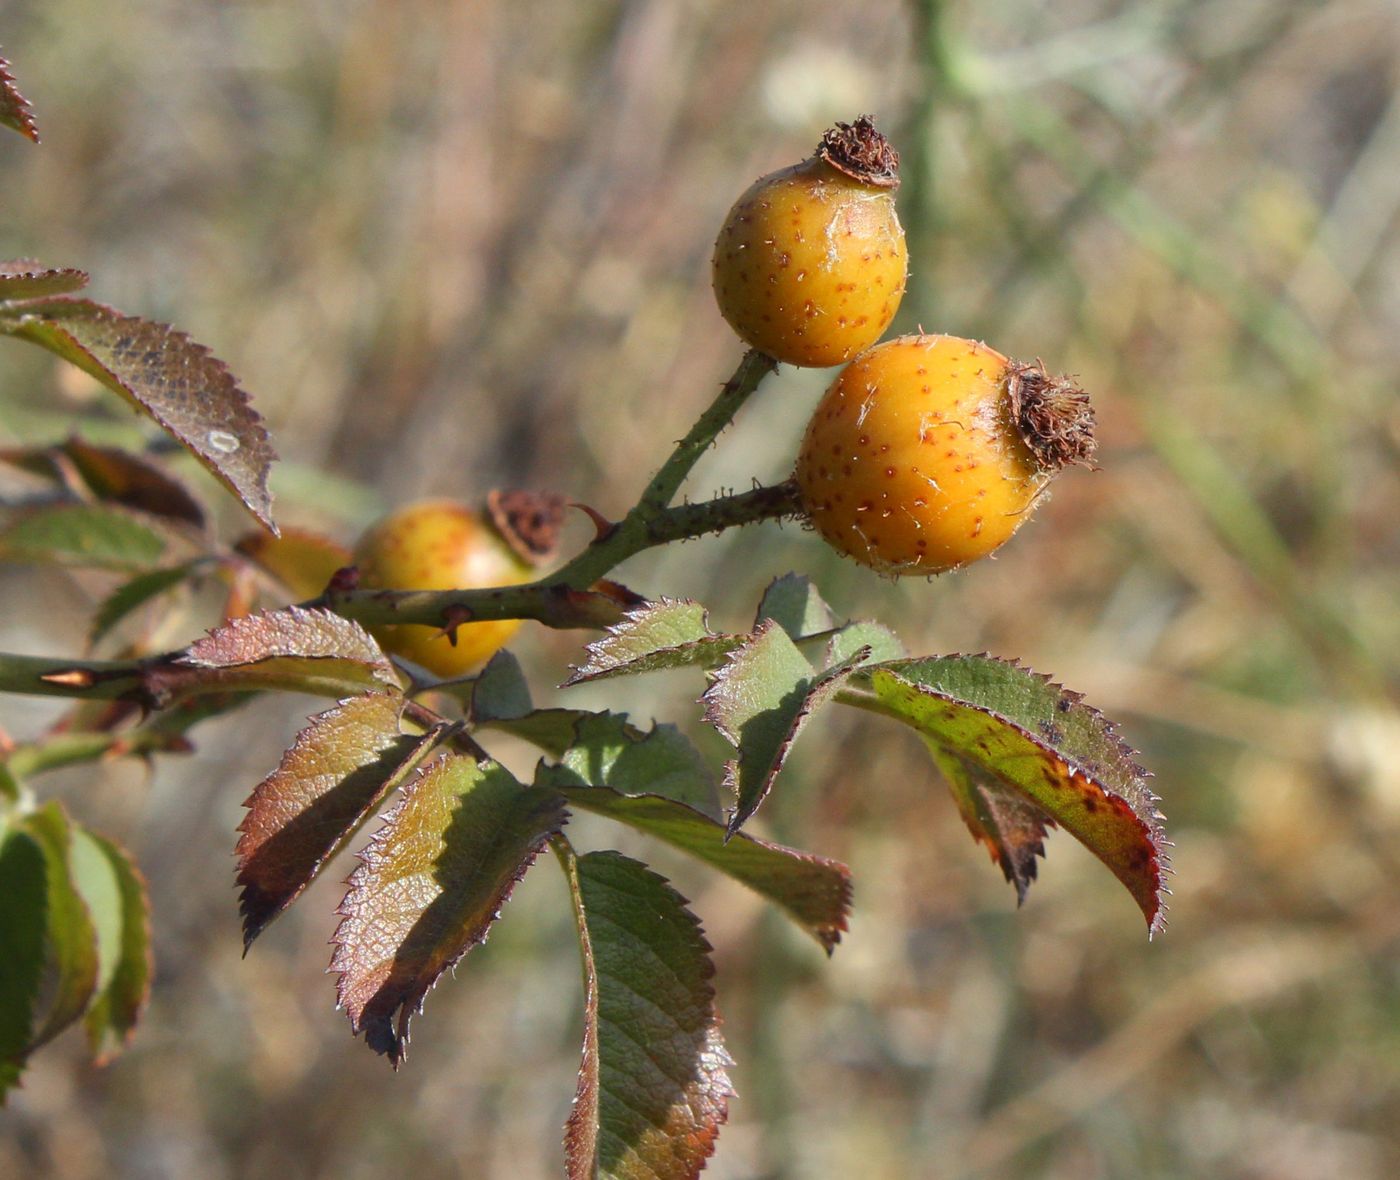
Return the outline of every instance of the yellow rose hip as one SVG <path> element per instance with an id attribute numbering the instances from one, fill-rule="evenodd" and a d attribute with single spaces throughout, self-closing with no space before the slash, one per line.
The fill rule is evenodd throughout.
<path id="1" fill-rule="evenodd" d="M 795 476 L 804 513 L 829 544 L 863 564 L 885 574 L 932 574 L 952 569 L 991 554 L 1016 532 L 1053 476 L 1068 463 L 1088 463 L 1094 451 L 1093 414 L 1086 394 L 1067 380 L 1049 378 L 1039 365 L 1021 365 L 979 342 L 941 335 L 912 335 L 886 342 L 853 360 L 830 387 L 809 423 L 800 451 Z"/>
<path id="2" fill-rule="evenodd" d="M 533 569 L 514 552 L 484 515 L 464 505 L 448 500 L 427 500 L 405 506 L 374 525 L 361 539 L 354 554 L 363 587 L 414 590 L 470 589 L 519 584 L 531 579 Z M 440 628 L 408 624 L 376 626 L 370 629 L 385 650 L 411 661 L 446 679 L 463 675 L 485 661 L 510 640 L 519 626 L 519 620 L 490 620 L 458 626 L 455 646 Z"/>
<path id="3" fill-rule="evenodd" d="M 866 117 L 851 125 L 840 124 L 827 133 L 813 158 L 759 179 L 735 202 L 716 240 L 712 265 L 714 291 L 721 314 L 744 341 L 778 360 L 800 366 L 822 367 L 840 364 L 880 339 L 899 307 L 907 277 L 907 252 L 893 197 L 898 181 L 898 156 Z"/>

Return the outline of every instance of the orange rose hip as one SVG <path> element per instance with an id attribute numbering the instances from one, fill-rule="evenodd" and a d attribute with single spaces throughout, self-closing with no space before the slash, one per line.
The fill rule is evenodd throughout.
<path id="1" fill-rule="evenodd" d="M 839 365 L 878 340 L 893 319 L 902 298 L 907 276 L 907 252 L 893 197 L 898 184 L 898 156 L 866 117 L 852 125 L 840 124 L 828 132 L 812 158 L 759 179 L 735 202 L 718 236 L 712 260 L 713 287 L 721 314 L 745 342 L 782 362 L 813 367 Z"/>
<path id="2" fill-rule="evenodd" d="M 360 539 L 354 554 L 363 587 L 416 590 L 472 589 L 521 584 L 532 576 L 532 568 L 516 554 L 484 515 L 451 500 L 425 500 L 402 507 L 377 523 Z M 443 678 L 461 676 L 486 660 L 510 640 L 520 624 L 519 620 L 490 620 L 458 626 L 455 645 L 436 627 L 401 623 L 370 628 L 385 650 L 412 661 Z"/>
<path id="3" fill-rule="evenodd" d="M 1093 414 L 1087 395 L 1066 379 L 1050 379 L 1039 365 L 1021 365 L 979 342 L 941 335 L 912 335 L 886 342 L 853 360 L 830 387 L 809 422 L 794 474 L 805 514 L 828 543 L 859 562 L 885 574 L 932 574 L 946 571 L 991 554 L 1017 531 L 1054 475 L 1068 463 L 1088 464 L 1094 451 Z"/>

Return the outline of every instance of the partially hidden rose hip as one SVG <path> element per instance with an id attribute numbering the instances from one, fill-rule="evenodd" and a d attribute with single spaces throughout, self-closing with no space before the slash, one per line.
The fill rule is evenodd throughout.
<path id="1" fill-rule="evenodd" d="M 894 192 L 899 183 L 898 156 L 866 116 L 851 125 L 837 124 L 824 138 L 812 158 L 759 179 L 735 202 L 716 240 L 712 265 L 714 290 L 721 314 L 744 341 L 780 361 L 799 366 L 824 367 L 843 363 L 878 340 L 892 321 L 904 293 L 907 275 L 906 241 L 895 210 Z"/>
<path id="2" fill-rule="evenodd" d="M 408 504 L 371 526 L 356 546 L 354 557 L 363 587 L 411 590 L 476 589 L 520 584 L 530 580 L 538 566 L 551 556 L 563 505 L 559 498 L 522 492 L 493 493 L 484 512 L 448 499 L 431 499 Z M 483 663 L 513 637 L 520 620 L 466 622 L 456 628 L 455 644 L 439 627 L 411 624 L 374 626 L 370 629 L 385 650 L 409 660 L 444 678 L 460 676 Z"/>
<path id="3" fill-rule="evenodd" d="M 1042 366 L 1016 363 L 982 343 L 943 335 L 912 335 L 891 340 L 861 355 L 843 371 L 821 400 L 803 438 L 795 475 L 804 512 L 828 544 L 864 565 L 889 575 L 940 573 L 985 557 L 1006 542 L 1025 520 L 1050 481 L 1066 464 L 1090 464 L 1095 448 L 1093 411 L 1086 394 L 1068 379 L 1048 377 Z"/>

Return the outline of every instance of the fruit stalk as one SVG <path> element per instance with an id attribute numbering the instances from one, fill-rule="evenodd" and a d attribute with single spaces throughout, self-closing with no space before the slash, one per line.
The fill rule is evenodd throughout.
<path id="1" fill-rule="evenodd" d="M 776 364 L 771 357 L 755 349 L 749 349 L 716 399 L 697 421 L 650 482 L 638 502 L 618 528 L 624 532 L 629 521 L 655 518 L 668 508 L 686 477 L 766 376 L 775 370 Z M 566 580 L 577 584 L 576 569 L 591 550 L 602 548 L 606 538 L 601 538 L 586 553 L 559 571 L 554 580 Z M 604 569 L 590 581 L 608 570 Z"/>
<path id="2" fill-rule="evenodd" d="M 788 480 L 781 484 L 755 487 L 748 491 L 697 503 L 678 506 L 652 521 L 647 535 L 651 545 L 659 545 L 717 532 L 767 519 L 779 520 L 798 516 L 802 512 L 796 481 Z"/>

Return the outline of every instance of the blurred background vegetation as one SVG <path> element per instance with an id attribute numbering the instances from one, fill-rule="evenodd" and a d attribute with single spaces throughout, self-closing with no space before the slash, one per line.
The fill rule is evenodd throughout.
<path id="1" fill-rule="evenodd" d="M 885 582 L 835 558 L 797 528 L 768 526 L 635 559 L 621 574 L 636 589 L 706 600 L 718 626 L 742 626 L 768 579 L 791 568 L 810 572 L 840 611 L 887 620 L 916 652 L 990 650 L 1054 675 L 1116 718 L 1157 776 L 1178 866 L 1170 929 L 1150 945 L 1133 902 L 1092 858 L 1059 833 L 1024 910 L 967 835 L 913 735 L 864 717 L 829 716 L 808 734 L 758 830 L 850 863 L 858 881 L 852 929 L 831 962 L 740 890 L 599 825 L 574 834 L 648 855 L 693 901 L 713 941 L 739 1096 L 709 1173 L 719 1177 L 1386 1177 L 1400 1174 L 1400 712 L 1400 474 L 1400 10 L 1386 0 L 1002 3 L 685 0 L 0 0 L 0 42 L 37 114 L 44 145 L 0 137 L 0 253 L 90 269 L 95 298 L 176 322 L 227 359 L 257 399 L 285 461 L 277 476 L 280 518 L 351 538 L 381 508 L 424 493 L 474 497 L 493 485 L 549 485 L 616 515 L 728 374 L 740 350 L 712 307 L 707 256 L 722 214 L 754 176 L 802 157 L 829 122 L 872 111 L 903 152 L 912 280 L 897 327 L 966 334 L 1081 377 L 1101 411 L 1102 471 L 1072 474 L 999 559 L 936 581 Z M 42 1054 L 0 1122 L 0 1176 L 528 1179 L 561 1174 L 559 1139 L 577 1064 L 580 988 L 561 881 L 547 866 L 528 877 L 494 936 L 429 998 L 402 1074 L 350 1039 L 323 972 L 340 874 L 331 873 L 242 960 L 229 854 L 242 800 L 316 702 L 282 698 L 209 728 L 194 758 L 49 779 L 78 815 L 125 841 L 151 878 L 159 975 L 148 1019 L 125 1058 L 95 1072 L 72 1034 Z M 694 495 L 782 476 L 826 375 L 787 371 L 758 398 L 697 473 Z M 0 438 L 60 438 L 80 421 L 130 430 L 125 409 L 34 349 L 0 349 Z M 9 569 L 0 574 L 6 649 L 72 653 L 101 583 Z M 695 725 L 697 681 L 671 673 L 576 698 Z M 580 638 L 532 629 L 516 645 L 549 703 Z M 46 715 L 43 705 L 7 699 L 3 725 L 22 738 Z M 193 616 L 163 622 L 172 645 L 207 623 Z"/>

